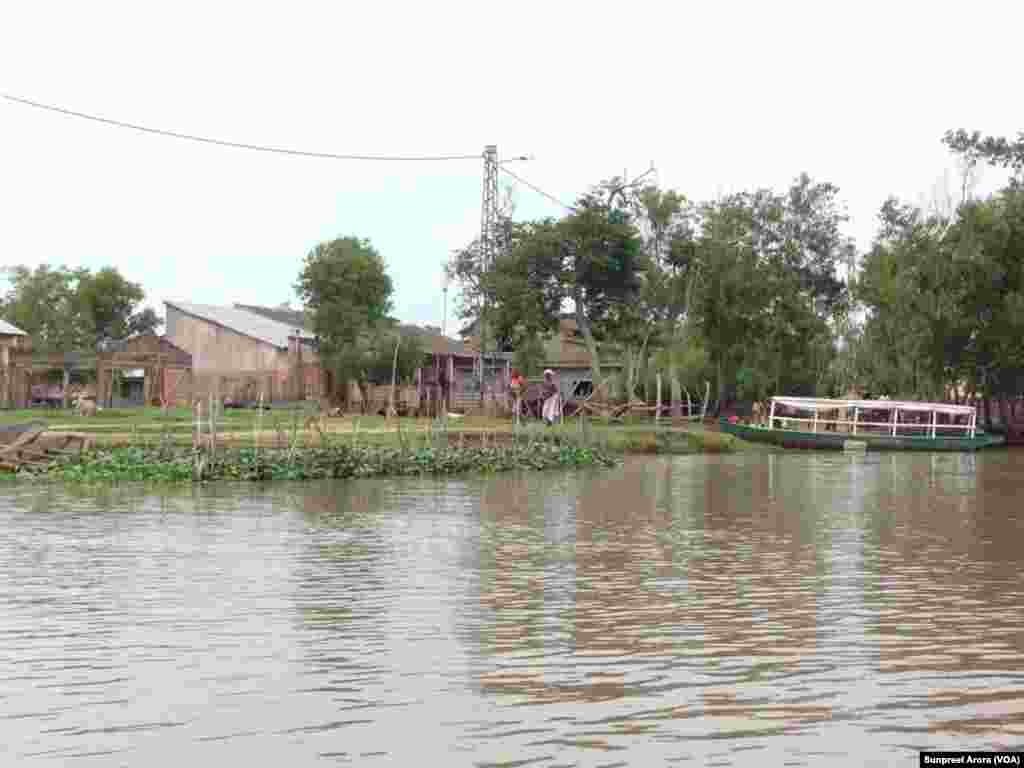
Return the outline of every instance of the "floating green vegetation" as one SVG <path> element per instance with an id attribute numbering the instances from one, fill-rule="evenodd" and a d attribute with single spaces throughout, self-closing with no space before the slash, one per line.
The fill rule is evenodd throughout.
<path id="1" fill-rule="evenodd" d="M 603 450 L 555 439 L 507 444 L 448 446 L 393 447 L 332 445 L 286 449 L 225 448 L 214 451 L 181 449 L 172 446 L 152 447 L 143 446 L 102 448 L 40 467 L 29 467 L 19 471 L 18 476 L 87 483 L 134 481 L 161 482 L 305 480 L 337 478 L 437 475 L 614 466 L 617 462 Z"/>

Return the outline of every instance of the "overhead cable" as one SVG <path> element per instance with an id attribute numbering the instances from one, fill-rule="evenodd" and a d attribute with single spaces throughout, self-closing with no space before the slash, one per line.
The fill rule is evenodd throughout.
<path id="1" fill-rule="evenodd" d="M 481 160 L 481 153 L 471 154 L 427 156 L 399 156 L 342 154 L 301 150 L 236 142 L 188 134 L 125 122 L 42 103 L 0 92 L 0 97 L 14 103 L 106 124 L 152 134 L 215 145 L 271 153 L 324 159 L 364 161 L 434 161 Z"/>

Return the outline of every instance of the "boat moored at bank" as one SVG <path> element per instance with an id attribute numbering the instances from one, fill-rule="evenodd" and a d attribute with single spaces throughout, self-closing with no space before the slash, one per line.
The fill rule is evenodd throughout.
<path id="1" fill-rule="evenodd" d="M 723 419 L 721 425 L 722 431 L 748 441 L 774 444 L 780 447 L 825 450 L 863 449 L 872 450 L 971 451 L 1002 444 L 1005 438 L 978 430 L 976 410 L 973 406 L 883 399 L 873 400 L 856 400 L 792 397 L 773 397 L 762 413 L 756 415 L 754 424 L 743 424 Z"/>

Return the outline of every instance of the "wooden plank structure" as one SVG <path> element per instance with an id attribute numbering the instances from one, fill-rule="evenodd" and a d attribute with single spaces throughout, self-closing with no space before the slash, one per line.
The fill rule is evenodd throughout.
<path id="1" fill-rule="evenodd" d="M 0 470 L 16 471 L 26 466 L 45 466 L 61 456 L 74 455 L 92 448 L 94 444 L 94 437 L 85 433 L 71 432 L 48 432 L 44 424 L 34 424 L 29 428 L 16 434 L 13 440 L 7 444 L 0 443 Z"/>
<path id="2" fill-rule="evenodd" d="M 142 369 L 144 373 L 144 400 L 146 404 L 159 405 L 164 402 L 173 403 L 182 392 L 188 397 L 192 374 L 192 356 L 161 336 L 147 334 L 113 344 L 100 352 L 37 353 L 29 349 L 9 350 L 6 372 L 8 383 L 7 402 L 0 402 L 0 406 L 26 408 L 30 404 L 33 378 L 48 372 L 58 370 L 64 372 L 65 392 L 72 371 L 94 370 L 96 374 L 96 396 L 98 404 L 109 404 L 113 398 L 113 371 Z"/>
<path id="3" fill-rule="evenodd" d="M 159 405 L 176 402 L 183 383 L 191 380 L 192 356 L 163 337 L 151 333 L 123 341 L 110 351 L 98 353 L 96 360 L 96 387 L 97 403 L 111 403 L 113 395 L 113 372 L 119 370 L 142 369 L 144 373 L 143 402 L 147 405 Z"/>

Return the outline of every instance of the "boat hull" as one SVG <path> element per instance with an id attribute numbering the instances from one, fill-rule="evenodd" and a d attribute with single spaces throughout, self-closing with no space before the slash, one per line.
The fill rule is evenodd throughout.
<path id="1" fill-rule="evenodd" d="M 842 450 L 850 448 L 860 448 L 872 451 L 972 451 L 1003 444 L 1005 438 L 978 431 L 974 437 L 920 437 L 841 433 L 831 432 L 806 432 L 777 429 L 732 423 L 724 419 L 720 423 L 720 431 L 750 442 L 765 443 L 789 449 L 822 450 Z"/>

